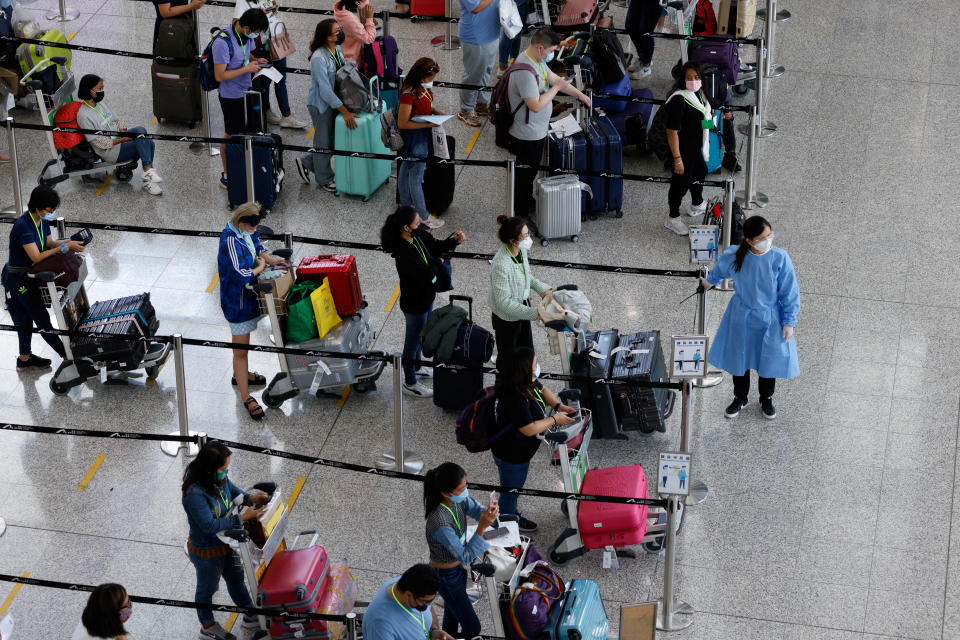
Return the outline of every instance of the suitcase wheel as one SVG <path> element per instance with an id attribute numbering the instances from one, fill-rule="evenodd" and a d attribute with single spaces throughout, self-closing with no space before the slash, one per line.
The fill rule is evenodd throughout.
<path id="1" fill-rule="evenodd" d="M 261 397 L 265 405 L 269 408 L 278 408 L 283 404 L 283 400 L 268 393 L 264 392 Z"/>
<path id="2" fill-rule="evenodd" d="M 548 551 L 548 558 L 551 563 L 559 567 L 568 565 L 572 558 L 571 558 L 570 554 L 561 553 L 556 550 L 556 545 L 552 545 Z"/>
<path id="3" fill-rule="evenodd" d="M 731 88 L 734 93 L 742 96 L 747 94 L 750 89 L 749 82 L 746 83 L 734 85 Z"/>
<path id="4" fill-rule="evenodd" d="M 541 246 L 545 247 L 549 245 L 549 241 L 545 238 L 540 240 L 542 241 L 540 242 Z"/>
<path id="5" fill-rule="evenodd" d="M 357 382 L 351 385 L 354 391 L 358 393 L 367 393 L 376 390 L 376 383 L 372 381 L 360 381 L 362 382 Z"/>
<path id="6" fill-rule="evenodd" d="M 662 535 L 654 540 L 647 542 L 642 543 L 642 547 L 647 553 L 658 554 L 662 550 L 664 539 Z"/>
<path id="7" fill-rule="evenodd" d="M 55 377 L 51 379 L 49 385 L 51 390 L 55 395 L 60 396 L 65 396 L 69 391 L 70 385 L 64 383 L 60 383 L 56 382 Z"/>
<path id="8" fill-rule="evenodd" d="M 575 234 L 570 237 L 571 242 L 576 243 L 580 242 L 579 241 L 579 236 Z"/>

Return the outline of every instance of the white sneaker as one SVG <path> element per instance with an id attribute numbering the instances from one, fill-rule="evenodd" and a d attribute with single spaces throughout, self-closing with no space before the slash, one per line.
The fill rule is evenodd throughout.
<path id="1" fill-rule="evenodd" d="M 680 217 L 668 217 L 664 224 L 664 226 L 672 231 L 676 234 L 681 236 L 685 236 L 689 234 L 689 230 L 687 226 Z"/>
<path id="2" fill-rule="evenodd" d="M 681 209 L 684 214 L 690 217 L 700 217 L 702 218 L 706 211 L 706 199 L 700 205 L 684 204 Z"/>
<path id="3" fill-rule="evenodd" d="M 422 220 L 422 224 L 430 229 L 436 229 L 444 226 L 445 222 L 433 216 L 429 216 L 426 220 Z"/>
<path id="4" fill-rule="evenodd" d="M 152 195 L 162 195 L 162 188 L 155 182 L 148 180 L 143 180 L 143 190 Z"/>
<path id="5" fill-rule="evenodd" d="M 152 182 L 157 183 L 163 182 L 162 178 L 157 172 L 155 168 L 151 168 L 151 169 L 145 172 L 142 177 L 145 181 L 148 180 Z"/>
<path id="6" fill-rule="evenodd" d="M 403 393 L 410 396 L 424 398 L 428 398 L 433 396 L 433 390 L 419 382 L 418 382 L 413 385 L 409 385 L 403 382 L 402 389 Z"/>
<path id="7" fill-rule="evenodd" d="M 280 124 L 283 118 L 279 115 L 271 110 L 268 109 L 265 114 L 266 120 L 269 124 L 273 124 L 275 125 Z"/>
<path id="8" fill-rule="evenodd" d="M 640 67 L 636 72 L 630 73 L 630 78 L 634 80 L 638 80 L 643 79 L 649 77 L 652 73 L 652 65 L 646 65 Z"/>
<path id="9" fill-rule="evenodd" d="M 426 367 L 421 367 L 415 370 L 415 374 L 418 378 L 422 378 L 429 379 L 434 377 L 432 368 Z"/>
<path id="10" fill-rule="evenodd" d="M 305 129 L 308 125 L 306 122 L 300 121 L 293 117 L 292 113 L 291 115 L 281 118 L 278 123 L 280 127 L 285 128 L 300 129 Z"/>

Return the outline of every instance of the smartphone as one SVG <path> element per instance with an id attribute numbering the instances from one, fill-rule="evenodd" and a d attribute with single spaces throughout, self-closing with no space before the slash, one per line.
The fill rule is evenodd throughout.
<path id="1" fill-rule="evenodd" d="M 498 504 L 498 496 L 496 491 L 491 491 L 489 498 L 489 503 L 487 504 L 491 505 Z"/>
<path id="2" fill-rule="evenodd" d="M 481 535 L 486 540 L 490 540 L 506 534 L 508 533 L 508 529 L 505 527 L 498 527 L 500 528 L 492 529 L 488 530 Z"/>

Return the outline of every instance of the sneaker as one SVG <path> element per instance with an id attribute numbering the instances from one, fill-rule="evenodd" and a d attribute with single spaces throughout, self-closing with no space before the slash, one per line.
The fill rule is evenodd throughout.
<path id="1" fill-rule="evenodd" d="M 283 118 L 283 117 L 270 109 L 268 109 L 265 115 L 267 123 L 275 125 L 280 124 Z"/>
<path id="2" fill-rule="evenodd" d="M 402 388 L 403 393 L 410 396 L 424 398 L 428 398 L 433 396 L 433 390 L 419 382 L 414 383 L 416 384 L 410 385 L 403 383 Z"/>
<path id="3" fill-rule="evenodd" d="M 768 397 L 766 398 L 761 398 L 760 401 L 761 411 L 764 417 L 771 420 L 777 418 L 777 413 L 774 405 L 772 402 L 772 397 Z"/>
<path id="4" fill-rule="evenodd" d="M 738 173 L 742 171 L 742 168 L 738 161 L 737 157 L 735 153 L 725 153 L 721 163 L 722 167 L 734 173 Z"/>
<path id="5" fill-rule="evenodd" d="M 221 174 L 220 183 L 221 188 L 226 189 L 228 188 L 227 177 L 226 173 L 222 172 Z"/>
<path id="6" fill-rule="evenodd" d="M 143 180 L 143 190 L 152 195 L 162 195 L 162 188 L 156 183 L 149 180 Z"/>
<path id="7" fill-rule="evenodd" d="M 284 116 L 279 122 L 279 126 L 283 128 L 300 129 L 304 129 L 308 127 L 308 123 L 298 120 L 292 115 Z"/>
<path id="8" fill-rule="evenodd" d="M 28 360 L 22 360 L 18 357 L 16 360 L 16 369 L 19 371 L 35 369 L 49 368 L 53 362 L 49 359 L 39 357 L 33 354 L 29 354 Z"/>
<path id="9" fill-rule="evenodd" d="M 198 636 L 200 640 L 207 640 L 211 639 L 216 640 L 237 640 L 235 635 L 227 631 L 218 623 L 214 623 L 210 628 L 202 628 Z"/>
<path id="10" fill-rule="evenodd" d="M 422 378 L 429 379 L 434 377 L 432 369 L 427 367 L 421 367 L 415 370 L 415 374 L 418 378 Z"/>
<path id="11" fill-rule="evenodd" d="M 729 420 L 738 416 L 743 407 L 747 405 L 747 400 L 735 396 L 733 402 L 725 409 L 724 416 Z"/>
<path id="12" fill-rule="evenodd" d="M 305 184 L 310 182 L 310 177 L 309 172 L 303 164 L 302 159 L 298 156 L 295 160 L 296 167 L 299 175 Z"/>
<path id="13" fill-rule="evenodd" d="M 518 525 L 519 531 L 527 533 L 534 532 L 538 530 L 538 524 L 526 518 L 521 515 L 518 515 Z"/>
<path id="14" fill-rule="evenodd" d="M 689 234 L 689 230 L 686 224 L 682 221 L 680 217 L 668 217 L 664 224 L 664 226 L 672 231 L 676 234 L 681 236 L 685 236 Z"/>
<path id="15" fill-rule="evenodd" d="M 445 222 L 442 220 L 433 216 L 430 216 L 426 219 L 420 222 L 429 229 L 436 229 L 444 226 Z"/>
<path id="16" fill-rule="evenodd" d="M 490 113 L 488 103 L 477 103 L 475 107 L 475 114 L 480 118 L 489 117 Z"/>
<path id="17" fill-rule="evenodd" d="M 476 115 L 473 111 L 466 111 L 462 110 L 457 114 L 457 118 L 468 126 L 473 127 L 478 127 L 482 126 L 482 122 Z"/>
<path id="18" fill-rule="evenodd" d="M 143 179 L 146 180 L 157 183 L 163 182 L 162 178 L 157 172 L 155 168 L 151 168 L 151 169 L 143 173 Z"/>
<path id="19" fill-rule="evenodd" d="M 248 629 L 255 628 L 259 627 L 259 621 L 258 616 L 243 615 L 241 621 L 241 627 Z"/>
<path id="20" fill-rule="evenodd" d="M 683 205 L 682 212 L 689 217 L 697 217 L 702 218 L 706 210 L 706 202 L 705 200 L 699 205 L 693 205 L 692 203 Z"/>
<path id="21" fill-rule="evenodd" d="M 652 66 L 648 64 L 640 67 L 636 72 L 630 73 L 630 78 L 633 80 L 639 80 L 644 79 L 652 75 Z"/>
<path id="22" fill-rule="evenodd" d="M 321 185 L 321 188 L 326 191 L 332 193 L 337 193 L 337 189 L 336 182 L 332 181 Z"/>

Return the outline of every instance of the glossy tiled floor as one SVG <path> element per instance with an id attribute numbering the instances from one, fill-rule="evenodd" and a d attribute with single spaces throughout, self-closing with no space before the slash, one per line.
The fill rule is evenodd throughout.
<path id="1" fill-rule="evenodd" d="M 760 144 L 758 183 L 773 201 L 764 212 L 796 264 L 804 300 L 798 332 L 802 374 L 777 390 L 778 420 L 763 421 L 754 403 L 733 423 L 719 416 L 731 393 L 730 384 L 696 393 L 691 446 L 712 497 L 688 513 L 678 552 L 677 594 L 697 610 L 694 626 L 672 636 L 695 639 L 770 638 L 850 640 L 960 638 L 955 506 L 960 298 L 951 235 L 938 228 L 952 217 L 959 122 L 954 98 L 960 74 L 944 53 L 960 25 L 960 7 L 950 0 L 922 0 L 903 10 L 896 3 L 808 0 L 788 5 L 795 18 L 779 28 L 777 58 L 789 71 L 771 84 L 770 117 L 780 133 Z M 0 541 L 0 572 L 88 583 L 118 581 L 137 594 L 192 599 L 195 578 L 181 547 L 187 531 L 177 489 L 185 461 L 164 456 L 156 444 L 3 432 L 0 513 L 9 526 Z M 293 529 L 319 528 L 330 555 L 347 559 L 360 578 L 361 597 L 368 598 L 382 581 L 425 557 L 418 485 L 298 464 L 252 454 L 237 454 L 230 475 L 244 483 L 276 478 L 288 492 L 301 476 L 307 479 L 291 517 Z M 298 397 L 260 423 L 248 421 L 231 387 L 229 352 L 188 347 L 186 357 L 190 426 L 220 437 L 364 464 L 391 444 L 391 374 L 386 371 L 378 391 L 337 401 Z M 215 240 L 99 232 L 89 254 L 92 300 L 149 290 L 161 319 L 161 332 L 227 339 L 215 288 Z M 174 372 L 169 365 L 154 387 L 83 385 L 62 398 L 50 394 L 47 373 L 16 374 L 14 335 L 0 333 L 0 413 L 5 421 L 164 433 L 176 429 Z M 220 161 L 174 143 L 159 143 L 156 164 L 166 180 L 161 198 L 112 183 L 99 195 L 73 181 L 60 186 L 67 219 L 220 230 L 226 217 L 225 196 L 216 185 Z M 535 257 L 684 269 L 686 242 L 663 229 L 665 187 L 630 182 L 625 217 L 586 222 L 579 245 L 558 241 L 533 253 Z M 595 327 L 682 333 L 693 327 L 690 281 L 543 269 L 537 275 L 551 283 L 575 282 L 588 291 L 596 310 Z M 290 177 L 269 225 L 304 235 L 374 242 L 382 218 L 393 206 L 393 183 L 365 203 L 330 195 Z M 72 0 L 82 17 L 67 25 L 76 43 L 147 51 L 153 20 L 152 6 L 133 0 Z M 455 204 L 446 217 L 448 230 L 465 229 L 471 251 L 495 250 L 494 217 L 502 211 L 501 176 L 495 169 L 467 167 L 459 169 Z M 151 120 L 149 62 L 75 52 L 73 72 L 104 75 L 108 103 L 128 125 Z M 644 555 L 604 571 L 593 553 L 572 563 L 561 575 L 597 579 L 616 628 L 618 604 L 659 598 L 663 566 L 659 557 Z M 450 459 L 464 464 L 473 480 L 496 481 L 490 456 L 467 454 L 452 441 L 453 417 L 424 402 L 408 402 L 407 443 L 431 465 Z M 20 639 L 67 637 L 79 618 L 83 595 L 27 586 L 11 601 Z M 403 317 L 385 310 L 396 282 L 392 261 L 375 252 L 358 253 L 362 283 L 379 333 L 377 349 L 399 350 Z M 138 605 L 129 627 L 137 639 L 180 640 L 195 637 L 197 623 L 191 611 Z M 653 463 L 657 452 L 678 446 L 678 417 L 672 417 L 667 435 L 594 444 L 593 464 Z M 454 264 L 458 292 L 475 295 L 477 318 L 488 326 L 487 273 L 483 262 L 459 261 Z M 564 524 L 554 501 L 523 498 L 523 510 L 542 525 L 534 540 L 545 549 Z M 441 26 L 394 22 L 405 68 Z M 22 182 L 28 189 L 44 161 L 41 135 L 20 132 Z M 651 86 L 665 93 L 677 45 L 659 41 Z M 299 49 L 291 66 L 303 67 L 313 19 L 291 13 L 287 22 Z M 529 486 L 559 490 L 560 478 L 543 454 L 534 462 Z M 488 126 L 473 146 L 470 158 L 502 158 Z M 443 79 L 459 80 L 459 53 L 434 50 Z M 289 77 L 294 112 L 305 119 L 306 77 Z M 271 375 L 279 366 L 272 356 L 253 354 L 254 368 Z M 712 292 L 708 322 L 715 327 L 727 299 Z M 655 162 L 629 156 L 629 172 L 657 173 Z M 227 9 L 206 7 L 202 19 L 211 25 L 227 22 Z M 76 489 L 99 454 L 107 456 L 85 491 Z M 450 131 L 465 149 L 474 131 L 455 123 Z M 437 90 L 442 109 L 456 109 L 456 92 Z M 304 144 L 304 132 L 284 131 L 286 141 Z M 39 16 L 51 0 L 39 0 L 27 9 Z M 266 343 L 270 332 L 262 325 L 253 340 Z M 558 362 L 544 355 L 544 370 L 557 370 Z M 534 335 L 546 355 L 545 335 Z M 156 131 L 185 131 L 161 124 Z M 296 246 L 297 257 L 314 249 Z"/>

